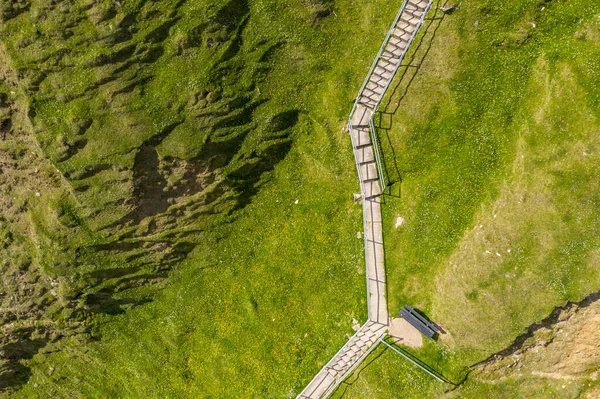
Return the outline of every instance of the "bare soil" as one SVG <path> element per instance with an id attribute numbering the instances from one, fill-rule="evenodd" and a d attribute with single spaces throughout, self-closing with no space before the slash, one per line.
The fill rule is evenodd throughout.
<path id="1" fill-rule="evenodd" d="M 477 378 L 481 380 L 488 380 L 506 378 L 510 376 L 524 376 L 528 375 L 539 378 L 567 380 L 595 380 L 600 369 L 600 299 L 594 294 L 580 303 L 571 303 L 559 308 L 530 333 L 518 348 L 512 348 L 509 353 L 498 355 L 476 367 Z"/>
<path id="2" fill-rule="evenodd" d="M 423 344 L 423 338 L 419 331 L 410 324 L 405 320 L 401 318 L 392 318 L 390 324 L 389 335 L 393 338 L 395 343 L 401 345 L 407 346 L 413 348 L 420 348 Z"/>

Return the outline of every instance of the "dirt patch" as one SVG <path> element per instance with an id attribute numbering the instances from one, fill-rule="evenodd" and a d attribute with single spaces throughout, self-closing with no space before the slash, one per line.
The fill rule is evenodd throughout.
<path id="1" fill-rule="evenodd" d="M 414 348 L 420 348 L 423 344 L 423 338 L 419 331 L 410 324 L 405 320 L 401 318 L 393 318 L 390 322 L 389 334 L 393 339 L 396 344 L 402 345 Z"/>
<path id="2" fill-rule="evenodd" d="M 483 380 L 502 378 L 514 373 L 521 375 L 527 374 L 541 378 L 572 380 L 595 378 L 595 374 L 600 368 L 600 300 L 598 294 L 593 294 L 579 303 L 569 303 L 562 307 L 557 308 L 548 318 L 530 328 L 529 332 L 518 338 L 512 346 L 501 352 L 490 357 L 487 361 L 475 366 L 477 378 Z"/>

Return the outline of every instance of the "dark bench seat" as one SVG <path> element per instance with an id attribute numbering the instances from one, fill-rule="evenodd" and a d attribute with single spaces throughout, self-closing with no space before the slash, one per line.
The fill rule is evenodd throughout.
<path id="1" fill-rule="evenodd" d="M 438 331 L 439 333 L 439 329 L 436 325 L 425 318 L 411 307 L 406 304 L 403 309 L 402 308 L 399 315 L 408 322 L 424 335 L 429 338 L 433 338 Z"/>

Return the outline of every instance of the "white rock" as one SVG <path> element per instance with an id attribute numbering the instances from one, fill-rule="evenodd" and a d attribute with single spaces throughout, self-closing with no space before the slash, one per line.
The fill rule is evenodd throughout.
<path id="1" fill-rule="evenodd" d="M 40 197 L 42 195 L 38 192 L 36 192 L 35 195 L 36 197 Z"/>
<path id="2" fill-rule="evenodd" d="M 299 200 L 295 200 L 294 204 L 298 204 L 299 202 Z"/>
<path id="3" fill-rule="evenodd" d="M 398 228 L 404 223 L 405 219 L 403 217 L 399 216 L 398 216 L 396 220 L 394 228 L 395 226 L 396 230 Z"/>

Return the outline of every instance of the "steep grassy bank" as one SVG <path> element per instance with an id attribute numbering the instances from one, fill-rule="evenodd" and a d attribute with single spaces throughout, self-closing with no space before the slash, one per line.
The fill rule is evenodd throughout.
<path id="1" fill-rule="evenodd" d="M 547 317 L 555 306 L 564 305 L 569 300 L 577 301 L 600 289 L 598 256 L 599 180 L 600 87 L 597 78 L 600 67 L 600 7 L 593 1 L 499 1 L 463 1 L 457 11 L 432 23 L 413 49 L 412 67 L 405 68 L 391 95 L 382 119 L 381 138 L 390 179 L 397 182 L 384 210 L 388 228 L 385 235 L 391 313 L 396 313 L 406 303 L 419 307 L 450 334 L 448 338 L 415 352 L 456 383 L 466 374 L 466 367 L 509 346 L 527 327 Z M 424 397 L 423 391 L 438 395 L 448 388 L 435 382 L 410 385 L 396 367 L 404 361 L 386 352 L 381 361 L 374 362 L 343 397 Z M 540 378 L 527 374 L 501 382 L 505 378 L 498 373 L 475 389 L 455 391 L 457 397 L 481 397 L 491 392 L 498 397 L 575 397 L 589 387 L 587 378 L 571 380 L 565 390 L 561 378 Z M 400 228 L 393 228 L 398 215 L 406 220 Z"/>
<path id="2" fill-rule="evenodd" d="M 355 320 L 365 320 L 363 260 L 360 239 L 360 206 L 352 201 L 352 192 L 358 191 L 348 136 L 341 130 L 355 94 L 388 25 L 400 4 L 302 1 L 121 1 L 5 2 L 0 9 L 3 77 L 9 77 L 6 94 L 20 99 L 21 113 L 28 124 L 22 131 L 47 166 L 38 171 L 56 186 L 50 201 L 50 186 L 36 184 L 18 195 L 26 226 L 21 237 L 35 251 L 22 279 L 35 277 L 42 287 L 35 311 L 26 296 L 14 296 L 4 309 L 14 321 L 8 341 L 0 343 L 8 365 L 2 369 L 3 391 L 18 397 L 292 397 L 344 342 Z M 19 265 L 11 251 L 2 274 Z M 15 135 L 16 129 L 2 125 L 7 138 Z M 28 161 L 18 157 L 12 160 L 20 165 Z"/>

